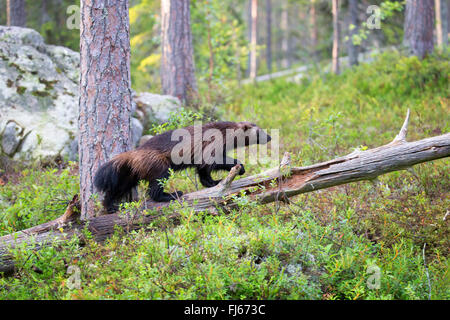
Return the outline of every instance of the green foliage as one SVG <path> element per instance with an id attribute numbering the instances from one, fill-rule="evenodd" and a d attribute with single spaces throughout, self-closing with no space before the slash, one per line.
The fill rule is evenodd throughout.
<path id="1" fill-rule="evenodd" d="M 236 77 L 236 73 L 244 67 L 248 51 L 246 47 L 247 42 L 244 36 L 245 27 L 241 18 L 233 4 L 229 2 L 205 0 L 196 0 L 191 2 L 191 25 L 193 37 L 194 56 L 198 80 L 200 85 L 209 83 L 209 88 L 223 85 L 231 79 Z M 160 1 L 142 0 L 131 5 L 130 12 L 131 47 L 132 51 L 131 67 L 132 83 L 136 90 L 160 91 L 160 79 L 159 75 L 161 52 L 160 46 L 161 42 L 160 35 Z M 212 75 L 210 71 L 210 60 L 212 54 Z"/>
<path id="2" fill-rule="evenodd" d="M 188 126 L 193 125 L 195 121 L 200 121 L 204 119 L 204 115 L 200 112 L 196 112 L 186 108 L 180 108 L 182 109 L 172 112 L 170 112 L 169 117 L 167 122 L 160 124 L 152 126 L 150 132 L 155 135 L 160 134 L 166 131 L 182 128 Z"/>
<path id="3" fill-rule="evenodd" d="M 37 30 L 44 37 L 44 41 L 49 44 L 60 45 L 66 46 L 75 51 L 79 51 L 79 46 L 80 32 L 79 28 L 69 29 L 67 25 L 67 20 L 72 21 L 71 16 L 80 12 L 67 11 L 70 6 L 80 6 L 80 0 L 73 0 L 47 1 L 47 5 L 45 10 L 43 9 L 41 1 L 26 0 L 27 22 L 26 26 Z"/>
<path id="4" fill-rule="evenodd" d="M 146 229 L 126 233 L 118 228 L 113 236 L 104 243 L 95 243 L 88 231 L 83 235 L 84 247 L 78 247 L 77 242 L 50 246 L 38 251 L 22 248 L 12 251 L 21 270 L 9 278 L 0 278 L 0 299 L 351 299 L 429 299 L 449 299 L 448 260 L 449 235 L 448 220 L 443 220 L 450 205 L 450 163 L 448 158 L 415 166 L 412 170 L 389 173 L 372 182 L 359 182 L 293 197 L 291 205 L 271 204 L 260 206 L 243 194 L 235 197 L 237 207 L 226 213 L 215 215 L 193 212 L 192 208 L 175 202 L 166 213 L 177 212 L 181 215 L 176 223 L 162 216 Z M 410 141 L 448 132 L 449 75 L 448 55 L 435 55 L 421 61 L 394 53 L 387 53 L 375 58 L 372 64 L 359 66 L 345 72 L 340 76 L 310 74 L 300 85 L 282 80 L 245 86 L 220 107 L 229 120 L 253 121 L 265 128 L 280 128 L 281 150 L 291 152 L 293 165 L 308 164 L 351 152 L 354 147 L 371 148 L 387 143 L 394 138 L 403 122 L 408 107 L 412 111 L 408 135 Z M 30 172 L 15 183 L 11 180 L 0 191 L 1 199 L 18 199 L 15 193 L 42 200 L 19 207 L 32 214 L 43 215 L 42 202 L 49 203 L 52 198 L 44 195 L 57 191 L 62 193 L 61 181 L 73 181 L 63 187 L 67 190 L 66 203 L 75 191 L 76 173 L 67 169 L 61 173 L 47 170 Z M 194 191 L 193 172 L 178 172 L 164 184 L 167 190 Z M 196 116 L 181 113 L 179 119 L 174 115 L 169 125 L 154 130 L 158 132 L 194 121 Z M 69 286 L 72 275 L 68 270 L 71 265 L 80 269 L 80 287 Z M 133 215 L 140 202 L 125 204 L 121 214 Z M 249 175 L 261 172 L 262 166 L 246 166 Z M 31 191 L 30 185 L 47 186 L 37 195 Z M 29 219 L 19 224 L 25 228 L 33 222 Z M 65 209 L 61 206 L 58 213 L 47 220 L 61 214 Z"/>
<path id="5" fill-rule="evenodd" d="M 51 220 L 61 215 L 74 195 L 79 191 L 78 178 L 71 172 L 76 169 L 74 163 L 67 168 L 60 170 L 52 168 L 41 170 L 36 166 L 16 171 L 12 179 L 20 179 L 20 184 L 9 183 L 1 187 L 0 192 L 0 235 L 4 235 L 13 232 L 31 227 Z"/>
<path id="6" fill-rule="evenodd" d="M 131 69 L 132 85 L 136 90 L 147 91 L 159 91 L 160 87 L 159 73 L 160 65 L 160 1 L 148 0 L 141 0 L 130 4 L 130 43 L 132 52 Z"/>
<path id="7" fill-rule="evenodd" d="M 243 67 L 248 55 L 247 41 L 244 34 L 245 30 L 241 16 L 237 13 L 237 9 L 234 3 L 225 1 L 201 0 L 193 0 L 191 12 L 192 20 L 192 28 L 196 66 L 197 71 L 200 75 L 199 82 L 206 81 L 212 81 L 217 85 L 223 85 L 225 80 L 236 78 L 236 73 Z M 211 55 L 213 62 L 212 79 L 209 79 L 210 75 L 210 61 Z M 238 2 L 237 6 L 240 8 L 242 4 Z"/>
<path id="8" fill-rule="evenodd" d="M 379 11 L 372 12 L 372 17 L 369 18 L 371 25 L 376 20 L 380 20 L 380 27 L 388 38 L 392 38 L 392 30 L 396 26 L 392 26 L 381 28 L 381 23 L 385 24 L 387 19 L 391 18 L 393 16 L 397 13 L 402 12 L 406 1 L 382 1 L 379 6 Z M 356 45 L 360 45 L 367 39 L 369 35 L 372 31 L 370 27 L 367 22 L 363 22 L 360 27 L 358 33 L 352 36 L 352 42 Z M 349 25 L 350 30 L 354 29 L 357 26 Z"/>
<path id="9" fill-rule="evenodd" d="M 298 155 L 299 164 L 308 164 L 347 152 L 350 148 L 362 145 L 374 147 L 393 139 L 393 133 L 402 123 L 409 107 L 412 113 L 409 135 L 411 140 L 430 135 L 436 132 L 449 132 L 449 120 L 441 115 L 448 114 L 449 84 L 448 75 L 450 71 L 448 61 L 449 53 L 432 56 L 420 62 L 416 57 L 407 57 L 395 52 L 387 52 L 378 56 L 369 64 L 362 64 L 357 68 L 347 69 L 339 76 L 331 74 L 319 75 L 313 72 L 303 78 L 301 85 L 283 80 L 259 83 L 254 86 L 246 86 L 234 96 L 233 101 L 227 105 L 228 118 L 237 118 L 255 122 L 264 128 L 279 128 L 283 143 L 283 149 Z"/>

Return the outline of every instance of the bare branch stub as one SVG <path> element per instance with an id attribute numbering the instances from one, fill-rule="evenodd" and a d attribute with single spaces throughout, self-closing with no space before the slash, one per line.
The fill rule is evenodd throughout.
<path id="1" fill-rule="evenodd" d="M 238 164 L 232 168 L 226 178 L 224 178 L 217 186 L 219 190 L 218 193 L 219 196 L 223 196 L 230 187 L 233 180 L 234 180 L 238 173 L 242 165 Z"/>
<path id="2" fill-rule="evenodd" d="M 285 152 L 283 157 L 280 163 L 279 172 L 280 170 L 280 176 L 282 176 L 289 175 L 291 172 L 291 156 L 289 152 Z"/>
<path id="3" fill-rule="evenodd" d="M 407 113 L 405 120 L 399 133 L 394 139 L 391 143 L 391 144 L 398 143 L 406 142 L 407 131 L 410 117 L 410 108 L 409 110 L 408 108 Z"/>
<path id="4" fill-rule="evenodd" d="M 289 152 L 285 152 L 283 157 L 280 163 L 279 171 L 278 184 L 278 191 L 276 195 L 277 202 L 281 201 L 287 204 L 290 203 L 288 196 L 285 193 L 282 189 L 283 179 L 285 177 L 289 176 L 291 173 L 291 156 Z"/>
<path id="5" fill-rule="evenodd" d="M 80 204 L 78 194 L 76 194 L 69 203 L 64 214 L 59 218 L 61 223 L 63 224 L 76 219 L 80 214 Z"/>

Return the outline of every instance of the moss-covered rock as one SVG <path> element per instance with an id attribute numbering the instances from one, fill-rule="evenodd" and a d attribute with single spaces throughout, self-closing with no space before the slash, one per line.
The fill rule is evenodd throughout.
<path id="1" fill-rule="evenodd" d="M 0 26 L 0 141 L 4 146 L 0 150 L 0 154 L 19 160 L 48 159 L 59 157 L 67 157 L 75 161 L 77 154 L 76 144 L 79 94 L 80 58 L 78 53 L 64 47 L 49 45 L 45 44 L 41 35 L 32 29 Z M 131 121 L 133 136 L 133 142 L 137 144 L 142 134 L 145 124 L 166 121 L 169 113 L 180 107 L 178 99 L 168 96 L 162 96 L 155 94 L 144 93 L 133 96 L 136 117 Z"/>

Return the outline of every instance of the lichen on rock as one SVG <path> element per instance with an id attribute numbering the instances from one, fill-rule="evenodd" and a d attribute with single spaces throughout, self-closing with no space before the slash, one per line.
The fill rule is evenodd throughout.
<path id="1" fill-rule="evenodd" d="M 26 28 L 0 26 L 0 155 L 5 155 L 11 158 L 23 160 L 41 160 L 59 157 L 65 157 L 76 161 L 77 151 L 78 110 L 79 96 L 80 57 L 78 53 L 64 47 L 45 44 L 41 35 L 34 30 Z M 134 114 L 135 118 L 131 120 L 133 139 L 135 146 L 144 132 L 151 124 L 167 121 L 169 112 L 175 110 L 181 106 L 177 98 L 147 93 L 139 93 L 133 96 Z"/>

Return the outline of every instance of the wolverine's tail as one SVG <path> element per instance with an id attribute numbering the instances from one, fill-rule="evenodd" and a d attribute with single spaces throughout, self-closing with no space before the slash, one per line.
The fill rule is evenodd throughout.
<path id="1" fill-rule="evenodd" d="M 103 204 L 108 211 L 113 211 L 114 204 L 126 196 L 130 198 L 132 189 L 138 184 L 138 177 L 132 171 L 129 160 L 129 156 L 126 152 L 104 164 L 97 171 L 94 178 L 94 184 L 96 189 L 105 193 L 104 197 Z"/>
<path id="2" fill-rule="evenodd" d="M 100 191 L 107 192 L 117 190 L 120 183 L 121 167 L 115 166 L 111 160 L 101 166 L 96 173 L 94 179 L 94 184 L 96 188 Z"/>

